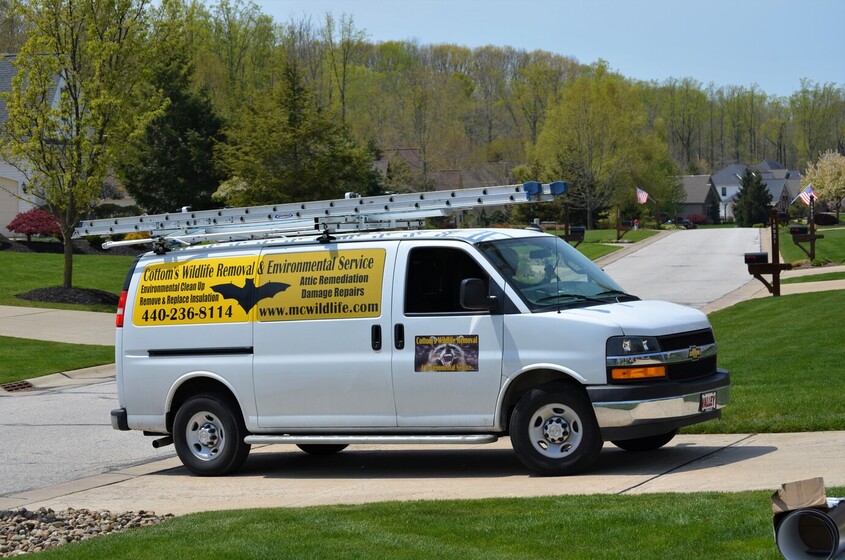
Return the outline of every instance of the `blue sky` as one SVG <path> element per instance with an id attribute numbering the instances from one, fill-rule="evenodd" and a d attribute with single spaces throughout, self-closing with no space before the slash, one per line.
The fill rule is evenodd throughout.
<path id="1" fill-rule="evenodd" d="M 703 84 L 757 86 L 769 95 L 787 96 L 799 89 L 801 78 L 845 86 L 845 0 L 388 0 L 255 0 L 262 10 L 280 22 L 310 17 L 318 25 L 327 13 L 352 15 L 356 28 L 366 31 L 370 41 L 416 40 L 422 44 L 452 43 L 472 47 L 487 45 L 509 46 L 527 50 L 541 49 L 572 57 L 585 65 L 604 58 L 613 69 L 630 78 L 662 81 L 668 78 L 692 77 Z"/>

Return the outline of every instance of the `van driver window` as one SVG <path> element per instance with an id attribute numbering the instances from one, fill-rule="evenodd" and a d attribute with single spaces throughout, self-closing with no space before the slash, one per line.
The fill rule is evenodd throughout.
<path id="1" fill-rule="evenodd" d="M 419 248 L 411 250 L 409 257 L 404 306 L 407 314 L 448 313 L 467 312 L 460 304 L 460 287 L 463 280 L 469 278 L 480 278 L 488 285 L 488 277 L 472 257 L 462 250 L 450 248 Z"/>

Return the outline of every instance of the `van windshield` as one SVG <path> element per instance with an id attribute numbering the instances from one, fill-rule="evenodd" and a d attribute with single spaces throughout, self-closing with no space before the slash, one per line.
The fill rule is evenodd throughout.
<path id="1" fill-rule="evenodd" d="M 596 265 L 559 237 L 548 235 L 539 237 L 514 239 L 480 243 L 479 248 L 486 257 L 502 274 L 505 279 L 532 311 L 546 311 L 551 308 L 591 306 L 622 301 L 630 301 L 640 299 L 627 293 Z"/>

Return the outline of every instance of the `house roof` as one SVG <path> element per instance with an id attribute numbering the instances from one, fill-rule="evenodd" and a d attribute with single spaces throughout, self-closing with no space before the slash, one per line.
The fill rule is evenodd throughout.
<path id="1" fill-rule="evenodd" d="M 12 81 L 17 72 L 14 66 L 14 62 L 16 58 L 16 54 L 7 54 L 5 55 L 0 55 L 0 93 L 7 93 L 12 91 Z M 59 76 L 55 76 L 52 81 L 50 89 L 48 93 L 48 98 L 52 100 L 52 104 L 55 108 L 59 99 L 60 86 L 62 82 Z M 5 99 L 0 98 L 0 126 L 3 126 L 8 118 L 8 114 Z"/>
<path id="2" fill-rule="evenodd" d="M 715 187 L 728 186 L 739 186 L 741 182 L 737 175 L 742 176 L 746 170 L 746 166 L 743 164 L 734 163 L 736 164 L 731 164 L 711 176 L 711 182 Z"/>
<path id="3" fill-rule="evenodd" d="M 12 79 L 16 73 L 12 63 L 15 57 L 14 55 L 5 55 L 0 57 L 0 93 L 11 92 L 11 87 Z M 7 121 L 8 116 L 5 99 L 0 98 L 0 126 Z"/>
<path id="4" fill-rule="evenodd" d="M 780 163 L 774 160 L 763 160 L 758 164 L 754 166 L 749 166 L 753 171 L 766 172 L 778 170 L 786 170 L 786 167 Z"/>
<path id="5" fill-rule="evenodd" d="M 710 177 L 706 175 L 693 175 L 691 176 L 684 176 L 680 177 L 682 185 L 686 193 L 685 204 L 705 204 L 710 190 L 714 188 L 710 182 Z"/>

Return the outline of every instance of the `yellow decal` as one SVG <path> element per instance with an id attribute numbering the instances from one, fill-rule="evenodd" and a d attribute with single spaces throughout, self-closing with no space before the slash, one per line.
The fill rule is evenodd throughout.
<path id="1" fill-rule="evenodd" d="M 273 254 L 263 256 L 258 265 L 257 282 L 260 286 L 279 284 L 290 285 L 288 289 L 258 300 L 256 304 L 256 321 L 287 321 L 344 318 L 373 318 L 381 315 L 382 287 L 386 252 L 382 249 L 367 249 Z"/>
<path id="2" fill-rule="evenodd" d="M 132 321 L 136 325 L 145 326 L 242 322 L 251 320 L 251 310 L 257 297 L 261 297 L 265 292 L 284 288 L 276 287 L 255 286 L 254 280 L 256 257 L 233 257 L 188 260 L 150 265 L 143 269 L 133 309 Z"/>

